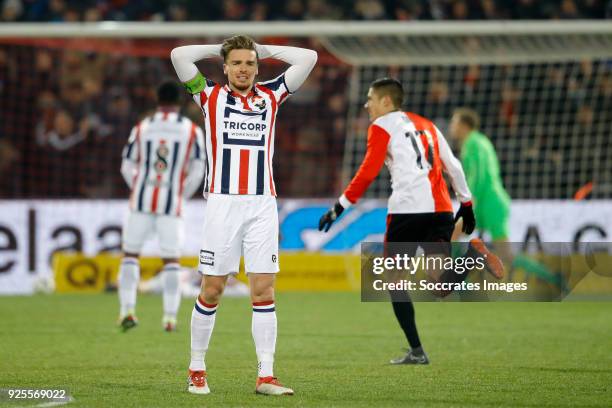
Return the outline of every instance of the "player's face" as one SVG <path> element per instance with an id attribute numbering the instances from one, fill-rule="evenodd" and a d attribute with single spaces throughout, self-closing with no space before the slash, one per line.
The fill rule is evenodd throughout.
<path id="1" fill-rule="evenodd" d="M 256 52 L 252 50 L 242 49 L 237 49 L 230 51 L 223 66 L 224 72 L 228 77 L 228 81 L 231 87 L 239 91 L 248 91 L 253 85 L 255 77 L 258 73 L 258 65 Z"/>
<path id="2" fill-rule="evenodd" d="M 387 108 L 385 102 L 384 97 L 380 97 L 372 88 L 370 88 L 367 97 L 367 101 L 365 107 L 369 115 L 370 121 L 373 121 L 387 112 Z"/>

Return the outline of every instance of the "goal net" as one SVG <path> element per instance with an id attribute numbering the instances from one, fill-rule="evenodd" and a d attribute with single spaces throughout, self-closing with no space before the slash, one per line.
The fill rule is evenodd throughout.
<path id="1" fill-rule="evenodd" d="M 434 121 L 451 142 L 447 127 L 454 108 L 465 106 L 476 110 L 481 115 L 482 129 L 491 139 L 498 153 L 504 183 L 512 198 L 531 199 L 565 199 L 574 197 L 579 190 L 590 192 L 590 198 L 608 198 L 612 196 L 612 33 L 609 26 L 562 22 L 542 24 L 508 23 L 492 23 L 429 25 L 367 32 L 361 35 L 326 37 L 323 42 L 333 52 L 354 67 L 349 86 L 350 98 L 346 145 L 343 163 L 343 179 L 346 183 L 359 166 L 364 154 L 368 117 L 363 107 L 370 83 L 377 78 L 388 76 L 398 78 L 405 87 L 405 109 L 422 115 Z M 368 192 L 369 197 L 387 197 L 390 191 L 389 178 L 385 168 Z"/>

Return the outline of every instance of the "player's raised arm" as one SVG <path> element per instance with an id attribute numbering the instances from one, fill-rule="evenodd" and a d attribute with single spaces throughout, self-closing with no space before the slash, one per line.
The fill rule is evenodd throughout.
<path id="1" fill-rule="evenodd" d="M 290 64 L 290 67 L 285 71 L 284 76 L 285 85 L 289 93 L 295 92 L 304 82 L 312 70 L 317 61 L 317 52 L 313 50 L 303 48 L 287 46 L 265 45 L 257 44 L 256 49 L 259 59 L 273 58 Z"/>
<path id="2" fill-rule="evenodd" d="M 444 166 L 444 170 L 448 174 L 454 191 L 461 204 L 460 208 L 456 215 L 455 221 L 463 217 L 463 224 L 462 231 L 468 234 L 472 233 L 475 227 L 475 219 L 471 202 L 472 196 L 469 188 L 466 179 L 461 163 L 454 155 L 444 136 L 437 127 L 435 129 L 438 135 L 439 152 L 441 160 Z"/>
<path id="3" fill-rule="evenodd" d="M 171 59 L 177 75 L 180 80 L 191 94 L 196 94 L 202 91 L 206 85 L 205 77 L 200 73 L 195 63 L 200 60 L 207 58 L 220 57 L 222 44 L 215 44 L 213 45 L 197 45 L 183 46 L 175 48 L 171 51 Z"/>

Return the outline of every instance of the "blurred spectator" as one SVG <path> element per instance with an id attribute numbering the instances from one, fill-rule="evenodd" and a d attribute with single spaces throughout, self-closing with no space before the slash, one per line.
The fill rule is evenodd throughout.
<path id="1" fill-rule="evenodd" d="M 444 81 L 436 80 L 431 83 L 429 90 L 429 94 L 428 98 L 430 103 L 434 105 L 439 105 L 444 104 L 448 101 L 449 93 L 448 84 Z"/>
<path id="2" fill-rule="evenodd" d="M 264 1 L 256 1 L 252 6 L 250 20 L 255 21 L 264 21 L 269 20 L 269 8 L 268 4 Z"/>
<path id="3" fill-rule="evenodd" d="M 0 197 L 7 198 L 13 198 L 20 189 L 19 183 L 21 180 L 14 176 L 20 172 L 17 166 L 22 158 L 22 154 L 20 150 L 9 141 L 3 138 L 0 138 Z"/>
<path id="4" fill-rule="evenodd" d="M 40 144 L 44 146 L 49 146 L 57 151 L 65 151 L 70 149 L 84 141 L 89 130 L 88 122 L 84 119 L 77 125 L 75 121 L 68 111 L 61 109 L 55 115 L 51 129 L 47 129 L 40 127 L 36 130 L 39 132 L 37 138 Z"/>
<path id="5" fill-rule="evenodd" d="M 558 18 L 563 19 L 575 19 L 582 18 L 581 14 L 579 13 L 578 8 L 574 0 L 562 0 L 561 3 L 560 10 L 558 13 Z M 553 17 L 557 17 L 557 13 L 555 13 Z"/>
<path id="6" fill-rule="evenodd" d="M 5 0 L 2 4 L 1 17 L 0 21 L 7 22 L 15 22 L 20 21 L 23 14 L 23 6 L 21 0 Z"/>
<path id="7" fill-rule="evenodd" d="M 222 16 L 221 20 L 238 21 L 245 20 L 247 15 L 247 8 L 243 2 L 239 0 L 224 0 L 222 7 Z"/>
<path id="8" fill-rule="evenodd" d="M 342 14 L 340 10 L 337 6 L 330 4 L 324 0 L 307 0 L 307 4 L 305 16 L 305 19 L 314 20 L 336 20 L 340 18 Z"/>
<path id="9" fill-rule="evenodd" d="M 469 18 L 469 10 L 466 2 L 462 0 L 459 0 L 452 3 L 451 9 L 450 18 L 456 20 L 465 20 Z"/>
<path id="10" fill-rule="evenodd" d="M 446 8 L 446 2 L 443 0 L 430 0 L 429 2 L 432 18 L 436 20 L 441 20 L 446 19 L 448 18 L 448 14 Z"/>
<path id="11" fill-rule="evenodd" d="M 180 4 L 171 4 L 168 8 L 168 21 L 177 22 L 187 21 L 189 16 L 188 17 L 188 12 L 185 6 Z"/>
<path id="12" fill-rule="evenodd" d="M 386 20 L 389 18 L 386 14 L 385 8 L 380 0 L 356 0 L 354 6 L 352 18 L 356 20 Z"/>
<path id="13" fill-rule="evenodd" d="M 304 19 L 305 10 L 303 0 L 289 0 L 285 2 L 285 3 L 283 12 L 277 16 L 278 19 L 283 20 L 293 20 L 298 21 Z"/>
<path id="14" fill-rule="evenodd" d="M 395 5 L 394 12 L 394 16 L 396 20 L 428 20 L 433 18 L 430 11 L 429 7 L 429 3 L 419 0 L 398 0 Z"/>
<path id="15" fill-rule="evenodd" d="M 481 0 L 482 18 L 485 19 L 497 19 L 501 18 L 504 19 L 508 16 L 498 10 L 495 0 Z"/>
<path id="16" fill-rule="evenodd" d="M 64 21 L 64 14 L 66 11 L 66 4 L 64 0 L 49 0 L 48 7 L 47 15 L 45 20 L 55 22 L 60 22 Z"/>
<path id="17" fill-rule="evenodd" d="M 98 22 L 102 20 L 102 16 L 99 9 L 95 7 L 89 7 L 91 8 L 87 8 L 83 14 L 83 20 L 90 23 L 94 22 Z"/>
<path id="18" fill-rule="evenodd" d="M 511 129 L 515 129 L 518 124 L 518 114 L 516 105 L 521 95 L 519 90 L 514 87 L 510 82 L 506 82 L 502 88 L 501 103 L 499 117 L 500 124 L 501 124 Z"/>
<path id="19" fill-rule="evenodd" d="M 81 17 L 80 13 L 77 9 L 73 8 L 67 8 L 63 14 L 62 18 L 63 22 L 72 23 L 76 23 L 81 21 Z"/>
<path id="20" fill-rule="evenodd" d="M 33 195 L 41 197 L 81 197 L 82 178 L 84 171 L 82 164 L 88 159 L 81 145 L 86 140 L 89 129 L 89 125 L 85 119 L 77 123 L 69 112 L 63 109 L 58 109 L 50 123 L 40 122 L 36 128 L 36 135 L 40 150 L 45 152 L 38 156 L 38 166 L 43 172 L 41 177 L 36 177 L 30 180 Z"/>

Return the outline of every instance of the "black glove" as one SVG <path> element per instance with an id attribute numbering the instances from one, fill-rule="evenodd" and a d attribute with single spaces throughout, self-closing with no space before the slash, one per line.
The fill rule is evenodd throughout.
<path id="1" fill-rule="evenodd" d="M 338 202 L 336 202 L 333 207 L 332 207 L 320 218 L 318 227 L 319 231 L 328 232 L 330 228 L 333 223 L 341 214 L 344 210 L 344 207 Z"/>
<path id="2" fill-rule="evenodd" d="M 462 203 L 455 217 L 455 224 L 461 217 L 463 220 L 462 232 L 469 235 L 474 231 L 476 223 L 471 201 L 465 202 L 467 203 Z"/>

